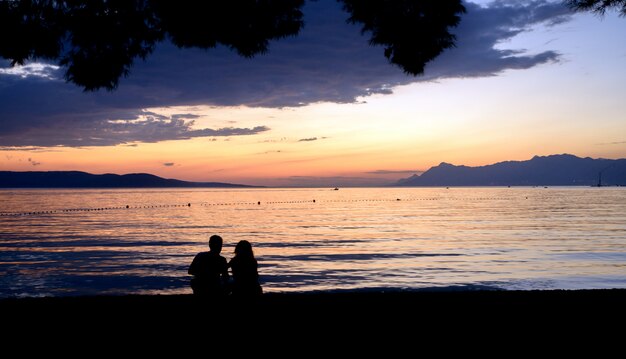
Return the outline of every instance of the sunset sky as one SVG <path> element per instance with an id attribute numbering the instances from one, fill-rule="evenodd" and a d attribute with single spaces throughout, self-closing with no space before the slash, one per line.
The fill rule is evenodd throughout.
<path id="1" fill-rule="evenodd" d="M 8 61 L 0 60 L 0 170 L 27 171 L 77 170 L 95 173 L 150 173 L 168 178 L 196 181 L 214 181 L 274 186 L 336 186 L 388 184 L 443 162 L 468 165 L 483 165 L 506 160 L 526 160 L 536 155 L 570 153 L 583 157 L 626 158 L 626 19 L 611 12 L 602 17 L 590 14 L 573 14 L 557 1 L 477 1 L 464 3 L 468 10 L 455 30 L 458 45 L 427 65 L 424 76 L 412 77 L 387 62 L 381 47 L 371 47 L 358 26 L 345 23 L 347 15 L 334 0 L 305 3 L 305 26 L 298 36 L 273 42 L 268 53 L 247 60 L 224 48 L 209 50 L 181 49 L 164 42 L 144 61 L 138 61 L 116 91 L 83 92 L 81 88 L 65 82 L 58 66 L 35 62 L 12 69 Z"/>

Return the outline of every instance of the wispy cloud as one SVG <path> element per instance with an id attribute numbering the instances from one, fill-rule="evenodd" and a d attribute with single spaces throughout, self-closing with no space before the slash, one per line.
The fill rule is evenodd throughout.
<path id="1" fill-rule="evenodd" d="M 171 140 L 185 140 L 197 137 L 247 136 L 261 133 L 271 130 L 266 126 L 258 126 L 251 128 L 241 128 L 229 127 L 214 129 L 208 128 L 194 129 L 195 122 L 179 115 L 169 117 L 149 112 L 142 111 L 133 119 L 103 120 L 98 121 L 60 120 L 53 126 L 43 126 L 31 128 L 25 133 L 13 133 L 3 134 L 0 130 L 0 142 L 10 146 L 4 148 L 39 148 L 37 146 L 53 146 L 76 147 L 127 145 L 133 146 L 137 143 L 153 143 Z"/>
<path id="2" fill-rule="evenodd" d="M 266 126 L 257 126 L 253 128 L 239 128 L 229 127 L 217 129 L 211 129 L 191 130 L 184 132 L 180 139 L 188 139 L 194 137 L 223 136 L 242 136 L 253 135 L 270 130 L 270 128 Z"/>
<path id="3" fill-rule="evenodd" d="M 298 140 L 298 142 L 307 142 L 316 141 L 319 139 L 316 137 L 313 137 L 309 138 L 303 138 Z"/>
<path id="4" fill-rule="evenodd" d="M 163 166 L 167 167 L 171 167 L 175 165 L 175 163 L 171 162 L 165 162 L 167 163 L 163 163 Z"/>
<path id="5" fill-rule="evenodd" d="M 420 174 L 424 172 L 423 170 L 377 170 L 373 171 L 366 172 L 367 174 L 382 175 L 392 175 L 396 174 L 400 175 L 411 174 Z"/>
<path id="6" fill-rule="evenodd" d="M 258 142 L 261 143 L 276 143 L 288 141 L 288 138 L 286 137 L 280 137 L 282 138 L 266 139 Z"/>
<path id="7" fill-rule="evenodd" d="M 0 67 L 0 76 L 4 75 L 7 76 L 16 76 L 24 79 L 31 77 L 46 79 L 51 80 L 59 78 L 60 72 L 59 73 L 60 67 L 55 65 L 50 64 L 33 62 L 28 64 L 22 65 L 17 65 L 12 67 L 8 66 L 4 67 Z"/>
<path id="8" fill-rule="evenodd" d="M 174 120 L 184 119 L 184 120 L 201 118 L 202 116 L 194 114 L 175 114 L 170 116 L 170 118 Z"/>
<path id="9" fill-rule="evenodd" d="M 0 152 L 3 151 L 19 151 L 39 153 L 50 152 L 61 152 L 66 151 L 61 147 L 47 147 L 27 146 L 0 146 Z"/>
<path id="10" fill-rule="evenodd" d="M 282 153 L 284 151 L 280 150 L 269 150 L 271 151 L 267 151 L 258 153 L 258 154 L 263 155 L 278 153 Z"/>
<path id="11" fill-rule="evenodd" d="M 28 162 L 33 166 L 37 166 L 41 165 L 41 162 L 36 161 L 31 158 L 28 158 Z"/>
<path id="12" fill-rule="evenodd" d="M 376 178 L 352 176 L 330 176 L 326 177 L 322 176 L 289 176 L 291 177 L 273 179 L 275 182 L 285 186 L 308 187 L 353 187 L 376 186 L 384 186 L 390 184 L 389 180 L 384 180 Z"/>
<path id="13" fill-rule="evenodd" d="M 610 145 L 621 145 L 626 144 L 626 141 L 615 141 L 617 142 L 613 142 L 599 143 L 595 145 L 603 145 L 601 146 Z"/>

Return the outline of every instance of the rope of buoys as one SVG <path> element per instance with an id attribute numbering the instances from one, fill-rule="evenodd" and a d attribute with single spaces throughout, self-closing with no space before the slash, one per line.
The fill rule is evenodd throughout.
<path id="1" fill-rule="evenodd" d="M 343 199 L 319 200 L 315 199 L 309 200 L 285 201 L 268 201 L 263 203 L 267 205 L 284 204 L 300 204 L 313 203 L 318 204 L 329 203 L 384 202 L 390 202 L 433 201 L 508 201 L 524 199 L 525 200 L 532 199 L 541 200 L 562 199 L 562 197 L 554 196 L 542 196 L 534 197 L 523 196 L 519 197 L 420 197 L 398 198 L 355 199 Z M 87 212 L 102 211 L 125 210 L 151 209 L 156 208 L 175 208 L 192 207 L 192 202 L 181 204 L 142 205 L 136 206 L 128 205 L 107 207 L 85 208 L 69 208 L 52 210 L 36 211 L 14 212 L 0 212 L 0 217 L 12 217 L 42 215 L 64 213 Z M 202 202 L 195 204 L 200 207 L 219 206 L 260 206 L 263 202 L 257 201 L 255 202 L 233 202 L 227 203 Z"/>

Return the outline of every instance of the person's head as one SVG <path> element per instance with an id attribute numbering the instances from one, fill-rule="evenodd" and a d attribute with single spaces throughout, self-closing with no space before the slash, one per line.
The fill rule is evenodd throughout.
<path id="1" fill-rule="evenodd" d="M 237 244 L 235 248 L 235 255 L 239 257 L 248 258 L 254 258 L 254 256 L 251 243 L 246 240 L 242 240 L 237 243 Z"/>
<path id="2" fill-rule="evenodd" d="M 209 247 L 212 252 L 219 253 L 221 252 L 223 242 L 222 238 L 218 235 L 212 235 L 209 240 Z"/>

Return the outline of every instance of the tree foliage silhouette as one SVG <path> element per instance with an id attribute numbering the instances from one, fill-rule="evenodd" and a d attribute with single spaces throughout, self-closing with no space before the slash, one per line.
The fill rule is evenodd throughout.
<path id="1" fill-rule="evenodd" d="M 390 62 L 399 66 L 407 73 L 414 75 L 423 74 L 425 65 L 447 49 L 454 46 L 455 36 L 449 32 L 449 27 L 456 27 L 460 21 L 460 15 L 466 11 L 460 1 L 452 0 L 412 1 L 411 0 L 383 1 L 342 0 L 344 7 L 351 15 L 348 21 L 352 23 L 363 24 L 362 33 L 371 32 L 370 45 L 384 45 L 384 54 Z"/>
<path id="2" fill-rule="evenodd" d="M 11 61 L 11 65 L 20 65 L 30 60 L 41 59 L 58 63 L 65 71 L 65 79 L 90 91 L 101 89 L 115 90 L 122 76 L 127 76 L 136 58 L 144 59 L 153 51 L 156 44 L 167 39 L 180 48 L 213 48 L 221 44 L 247 58 L 268 51 L 270 41 L 298 34 L 303 26 L 303 0 L 235 0 L 213 1 L 183 0 L 0 0 L 0 56 Z M 460 22 L 460 16 L 465 10 L 460 0 L 374 0 L 368 1 L 338 0 L 350 15 L 348 22 L 362 24 L 362 32 L 371 33 L 370 44 L 385 46 L 384 54 L 390 62 L 401 67 L 405 72 L 415 75 L 423 73 L 425 65 L 454 44 L 455 38 L 449 31 Z"/>
<path id="3" fill-rule="evenodd" d="M 619 11 L 621 16 L 626 16 L 626 0 L 566 0 L 566 4 L 573 9 L 580 11 L 590 11 L 600 15 L 604 15 L 607 10 L 613 8 Z"/>

